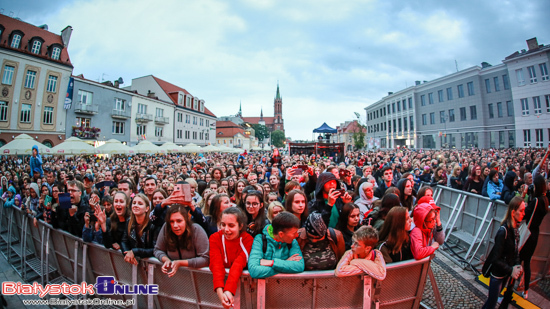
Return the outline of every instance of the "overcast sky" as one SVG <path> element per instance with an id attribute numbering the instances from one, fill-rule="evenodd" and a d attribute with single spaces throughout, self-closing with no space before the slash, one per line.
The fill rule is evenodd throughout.
<path id="1" fill-rule="evenodd" d="M 526 48 L 525 39 L 537 37 L 539 44 L 550 44 L 550 2 L 546 0 L 515 1 L 473 0 L 452 1 L 444 0 L 407 1 L 387 0 L 308 1 L 244 0 L 225 1 L 207 0 L 173 0 L 161 1 L 139 0 L 62 0 L 56 1 L 32 0 L 0 1 L 0 9 L 34 25 L 48 24 L 50 32 L 58 33 L 69 24 L 74 29 L 69 46 L 69 52 L 74 68 L 73 75 L 81 74 L 92 80 L 114 80 L 122 77 L 127 87 L 133 78 L 151 74 L 182 87 L 206 102 L 206 106 L 217 116 L 234 115 L 242 100 L 243 116 L 258 116 L 262 107 L 266 116 L 273 116 L 273 101 L 278 80 L 283 101 L 283 113 L 287 135 L 294 139 L 311 139 L 313 129 L 325 122 L 334 128 L 344 121 L 355 119 L 354 112 L 359 112 L 364 122 L 364 107 L 379 100 L 390 91 L 397 91 L 414 84 L 415 80 L 431 80 L 456 71 L 455 59 L 460 70 L 485 62 L 496 64 L 515 51 Z"/>

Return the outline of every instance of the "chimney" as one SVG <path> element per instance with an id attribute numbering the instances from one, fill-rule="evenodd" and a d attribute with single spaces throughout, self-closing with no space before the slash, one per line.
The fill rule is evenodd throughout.
<path id="1" fill-rule="evenodd" d="M 388 92 L 388 96 L 393 94 L 393 92 Z"/>
<path id="2" fill-rule="evenodd" d="M 536 37 L 526 40 L 528 46 L 528 50 L 530 51 L 539 48 L 538 42 Z"/>
<path id="3" fill-rule="evenodd" d="M 119 88 L 119 82 L 120 81 L 116 80 L 114 82 L 114 87 Z"/>
<path id="4" fill-rule="evenodd" d="M 61 31 L 61 36 L 64 46 L 64 47 L 68 47 L 70 39 L 73 29 L 71 26 L 68 26 Z"/>
<path id="5" fill-rule="evenodd" d="M 421 81 L 417 80 L 416 82 L 415 80 L 415 85 L 417 86 L 421 84 Z"/>
<path id="6" fill-rule="evenodd" d="M 155 93 L 150 91 L 151 90 L 148 90 L 147 97 L 151 98 L 155 98 Z"/>
<path id="7" fill-rule="evenodd" d="M 493 66 L 487 62 L 482 62 L 481 64 L 482 68 L 487 68 Z"/>

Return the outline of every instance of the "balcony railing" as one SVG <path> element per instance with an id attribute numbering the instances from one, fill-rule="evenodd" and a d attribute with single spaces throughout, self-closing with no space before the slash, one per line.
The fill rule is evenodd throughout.
<path id="1" fill-rule="evenodd" d="M 169 119 L 168 117 L 156 116 L 155 119 L 155 123 L 162 124 L 167 124 L 169 123 Z"/>
<path id="2" fill-rule="evenodd" d="M 143 114 L 137 113 L 136 116 L 136 122 L 147 122 L 152 121 L 153 117 L 152 114 Z"/>
<path id="3" fill-rule="evenodd" d="M 130 111 L 126 110 L 121 110 L 113 109 L 111 115 L 114 118 L 127 119 L 131 117 Z"/>
<path id="4" fill-rule="evenodd" d="M 89 104 L 85 104 L 80 102 L 81 103 L 76 103 L 75 108 L 75 112 L 78 113 L 85 114 L 89 114 L 94 115 L 98 113 L 98 105 Z"/>
<path id="5" fill-rule="evenodd" d="M 72 128 L 72 132 L 71 136 L 77 137 L 83 139 L 98 139 L 100 136 L 100 132 L 101 132 L 100 128 L 92 127 L 83 127 L 73 126 Z"/>

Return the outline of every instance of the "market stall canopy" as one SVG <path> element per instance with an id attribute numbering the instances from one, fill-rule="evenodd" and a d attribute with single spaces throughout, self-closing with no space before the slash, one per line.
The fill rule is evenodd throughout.
<path id="1" fill-rule="evenodd" d="M 209 145 L 203 148 L 202 149 L 203 152 L 217 152 L 221 150 L 217 147 L 212 145 Z"/>
<path id="2" fill-rule="evenodd" d="M 314 133 L 337 133 L 337 130 L 330 127 L 325 122 L 319 127 L 313 130 Z"/>
<path id="3" fill-rule="evenodd" d="M 134 150 L 128 146 L 123 144 L 119 141 L 115 139 L 111 139 L 107 141 L 106 141 L 104 145 L 101 146 L 96 148 L 98 153 L 101 154 L 135 154 L 135 150 Z"/>
<path id="4" fill-rule="evenodd" d="M 257 146 L 253 147 L 249 150 L 258 151 L 262 151 L 263 149 L 261 147 Z"/>
<path id="5" fill-rule="evenodd" d="M 216 146 L 219 150 L 217 151 L 224 153 L 232 153 L 234 151 L 233 148 L 228 147 L 225 145 L 219 145 L 221 146 Z"/>
<path id="6" fill-rule="evenodd" d="M 87 143 L 76 137 L 71 137 L 51 149 L 53 155 L 75 155 L 96 154 L 98 150 L 91 145 Z"/>
<path id="7" fill-rule="evenodd" d="M 169 153 L 177 153 L 181 152 L 182 149 L 183 148 L 177 145 L 172 142 L 167 142 L 162 145 L 159 147 Z"/>
<path id="8" fill-rule="evenodd" d="M 182 147 L 181 152 L 186 153 L 196 153 L 201 152 L 201 147 L 193 143 L 190 143 Z"/>
<path id="9" fill-rule="evenodd" d="M 166 153 L 166 150 L 161 148 L 161 147 L 155 145 L 149 141 L 147 140 L 143 140 L 138 144 L 132 147 L 132 148 L 136 153 L 143 154 L 151 154 L 162 153 Z"/>
<path id="10" fill-rule="evenodd" d="M 35 144 L 38 147 L 39 154 L 43 155 L 47 155 L 52 154 L 52 149 L 37 141 L 30 136 L 26 134 L 21 134 L 16 137 L 10 142 L 0 148 L 0 155 L 32 155 L 32 148 Z"/>

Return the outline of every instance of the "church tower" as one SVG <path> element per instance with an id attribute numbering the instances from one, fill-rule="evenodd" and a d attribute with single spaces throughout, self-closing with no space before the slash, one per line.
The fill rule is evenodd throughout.
<path id="1" fill-rule="evenodd" d="M 273 130 L 280 130 L 284 131 L 284 123 L 282 113 L 282 98 L 280 94 L 279 85 L 279 83 L 277 83 L 277 87 L 276 96 L 274 100 L 274 115 L 273 126 Z"/>

